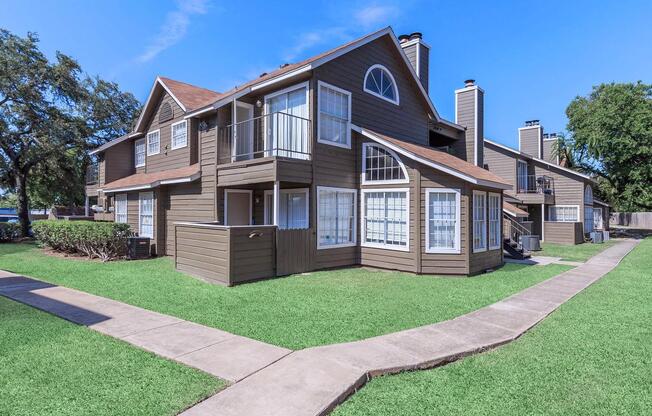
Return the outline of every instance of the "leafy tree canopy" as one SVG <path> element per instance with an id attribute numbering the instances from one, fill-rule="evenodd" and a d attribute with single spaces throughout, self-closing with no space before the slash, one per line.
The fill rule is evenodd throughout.
<path id="1" fill-rule="evenodd" d="M 578 167 L 599 177 L 600 188 L 602 192 L 618 210 L 631 211 L 652 210 L 652 85 L 640 82 L 634 83 L 614 83 L 597 85 L 588 96 L 575 98 L 570 104 L 566 111 L 569 121 L 567 128 L 571 135 L 573 150 L 586 157 L 578 162 Z"/>

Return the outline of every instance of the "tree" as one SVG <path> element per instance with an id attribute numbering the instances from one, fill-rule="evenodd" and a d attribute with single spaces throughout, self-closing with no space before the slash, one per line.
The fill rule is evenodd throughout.
<path id="1" fill-rule="evenodd" d="M 32 194 L 41 195 L 58 192 L 62 195 L 75 199 L 75 192 L 68 192 L 64 186 L 77 186 L 77 195 L 83 184 L 78 177 L 88 163 L 87 150 L 112 138 L 128 132 L 137 114 L 138 102 L 131 94 L 121 92 L 116 84 L 84 76 L 78 62 L 57 51 L 54 62 L 50 62 L 39 49 L 37 35 L 29 32 L 24 39 L 0 28 L 0 185 L 7 187 L 16 194 L 22 235 L 27 235 L 29 228 L 29 187 L 34 188 Z"/>
<path id="2" fill-rule="evenodd" d="M 587 158 L 578 165 L 585 171 L 593 173 L 607 183 L 613 190 L 605 189 L 605 193 L 613 195 L 612 204 L 622 210 L 652 210 L 652 85 L 640 82 L 634 83 L 618 83 L 602 84 L 593 88 L 592 92 L 586 97 L 577 97 L 571 102 L 566 111 L 569 121 L 567 129 L 572 136 L 574 150 L 585 154 Z"/>

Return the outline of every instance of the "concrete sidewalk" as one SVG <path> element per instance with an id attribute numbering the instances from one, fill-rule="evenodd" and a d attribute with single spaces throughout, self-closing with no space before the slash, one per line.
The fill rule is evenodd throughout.
<path id="1" fill-rule="evenodd" d="M 609 248 L 579 267 L 547 280 L 496 303 L 452 320 L 355 342 L 305 349 L 291 354 L 184 412 L 183 416 L 224 415 L 310 416 L 326 414 L 373 376 L 407 370 L 433 367 L 510 342 L 538 323 L 561 305 L 613 269 L 636 245 L 639 241 L 627 240 Z"/>
<path id="2" fill-rule="evenodd" d="M 162 356 L 199 369 L 230 382 L 236 382 L 274 362 L 292 351 L 244 337 L 115 301 L 6 272 L 0 271 L 0 295 L 51 313 L 65 319 L 127 342 Z"/>

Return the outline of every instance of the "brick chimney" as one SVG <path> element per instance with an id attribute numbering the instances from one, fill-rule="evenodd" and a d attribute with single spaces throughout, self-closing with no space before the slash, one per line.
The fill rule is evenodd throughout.
<path id="1" fill-rule="evenodd" d="M 484 101 L 484 90 L 475 84 L 475 80 L 471 79 L 465 81 L 465 87 L 455 91 L 455 122 L 460 125 L 466 128 L 464 140 L 457 141 L 453 147 L 457 156 L 480 167 L 484 165 Z"/>
<path id="2" fill-rule="evenodd" d="M 430 46 L 423 42 L 422 34 L 418 32 L 415 32 L 409 35 L 400 35 L 399 38 L 400 45 L 403 50 L 425 89 L 427 93 L 429 82 L 428 78 L 429 62 L 429 56 Z"/>
<path id="3" fill-rule="evenodd" d="M 519 150 L 532 156 L 542 159 L 544 154 L 543 147 L 543 128 L 540 124 L 539 120 L 529 120 L 525 122 L 525 126 L 518 128 L 519 136 Z"/>

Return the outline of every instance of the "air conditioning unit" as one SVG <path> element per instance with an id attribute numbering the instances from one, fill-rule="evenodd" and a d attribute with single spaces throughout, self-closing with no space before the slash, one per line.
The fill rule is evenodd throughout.
<path id="1" fill-rule="evenodd" d="M 607 230 L 603 231 L 603 241 L 608 241 L 610 240 L 610 236 L 609 231 L 605 231 Z"/>
<path id="2" fill-rule="evenodd" d="M 150 242 L 150 238 L 146 237 L 129 237 L 127 241 L 127 258 L 130 260 L 146 259 L 151 257 Z"/>
<path id="3" fill-rule="evenodd" d="M 600 244 L 603 243 L 603 232 L 601 231 L 595 231 L 590 233 L 591 238 L 592 242 L 596 244 Z"/>

